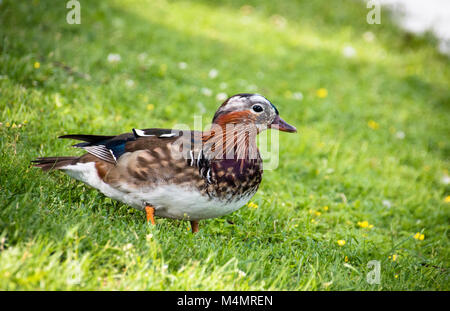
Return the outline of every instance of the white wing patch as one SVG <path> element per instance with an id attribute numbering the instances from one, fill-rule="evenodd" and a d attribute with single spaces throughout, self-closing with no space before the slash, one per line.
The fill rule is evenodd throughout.
<path id="1" fill-rule="evenodd" d="M 116 158 L 111 150 L 107 148 L 103 145 L 94 145 L 92 146 L 80 147 L 85 150 L 89 153 L 97 157 L 102 160 L 115 164 L 117 159 Z"/>
<path id="2" fill-rule="evenodd" d="M 149 135 L 145 134 L 145 132 L 141 130 L 137 129 L 133 129 L 134 133 L 138 136 L 141 137 L 156 136 L 154 135 Z"/>
<path id="3" fill-rule="evenodd" d="M 210 177 L 211 177 L 210 173 L 210 169 L 208 169 L 207 174 L 207 180 L 209 184 L 211 184 L 211 180 Z"/>
<path id="4" fill-rule="evenodd" d="M 170 134 L 163 134 L 158 137 L 164 137 L 162 138 L 167 137 L 168 138 L 169 137 L 173 137 L 177 135 L 178 134 L 172 133 L 168 133 Z"/>

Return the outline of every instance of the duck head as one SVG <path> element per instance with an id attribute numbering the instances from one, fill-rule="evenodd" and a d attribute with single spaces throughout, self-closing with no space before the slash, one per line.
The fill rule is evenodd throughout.
<path id="1" fill-rule="evenodd" d="M 231 124 L 257 128 L 257 133 L 267 129 L 276 129 L 281 131 L 295 133 L 297 129 L 283 120 L 279 115 L 277 108 L 267 99 L 261 95 L 257 94 L 242 93 L 229 97 L 217 110 L 212 121 L 213 125 L 218 125 L 223 128 Z"/>

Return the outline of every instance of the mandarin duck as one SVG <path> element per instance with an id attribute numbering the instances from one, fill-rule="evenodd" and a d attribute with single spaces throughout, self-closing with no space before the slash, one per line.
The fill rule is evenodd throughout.
<path id="1" fill-rule="evenodd" d="M 155 128 L 145 129 L 135 129 L 131 132 L 115 136 L 89 135 L 66 135 L 58 137 L 83 141 L 73 146 L 84 149 L 87 153 L 79 157 L 42 157 L 31 162 L 45 171 L 59 170 L 80 181 L 98 190 L 108 197 L 120 201 L 137 209 L 146 211 L 147 221 L 155 225 L 154 216 L 191 221 L 192 233 L 198 232 L 198 220 L 219 217 L 233 212 L 247 203 L 256 192 L 261 182 L 263 173 L 262 162 L 256 143 L 256 135 L 266 129 L 272 128 L 288 132 L 296 132 L 296 128 L 290 125 L 280 118 L 278 110 L 271 102 L 261 95 L 244 93 L 231 96 L 218 109 L 214 115 L 210 129 L 206 131 L 187 131 Z"/>

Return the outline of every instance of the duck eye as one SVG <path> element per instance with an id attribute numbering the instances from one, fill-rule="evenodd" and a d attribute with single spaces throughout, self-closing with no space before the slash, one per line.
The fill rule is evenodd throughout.
<path id="1" fill-rule="evenodd" d="M 253 111 L 258 112 L 258 113 L 263 111 L 263 107 L 259 105 L 255 105 L 252 107 Z"/>

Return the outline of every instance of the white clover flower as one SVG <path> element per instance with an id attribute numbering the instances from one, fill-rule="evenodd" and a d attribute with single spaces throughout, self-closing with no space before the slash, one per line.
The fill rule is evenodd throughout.
<path id="1" fill-rule="evenodd" d="M 374 41 L 375 37 L 375 36 L 372 32 L 368 31 L 363 34 L 363 38 L 366 42 L 370 42 Z"/>
<path id="2" fill-rule="evenodd" d="M 108 54 L 107 61 L 108 59 L 108 62 L 112 63 L 116 63 L 121 61 L 121 56 L 118 54 Z"/>
<path id="3" fill-rule="evenodd" d="M 128 78 L 125 82 L 125 83 L 127 87 L 132 88 L 135 84 L 135 82 L 133 80 L 129 79 Z"/>
<path id="4" fill-rule="evenodd" d="M 146 60 L 147 56 L 148 56 L 147 53 L 143 52 L 144 53 L 140 53 L 138 56 L 138 60 L 142 62 Z"/>
<path id="5" fill-rule="evenodd" d="M 388 200 L 383 200 L 382 202 L 383 206 L 388 207 L 386 208 L 391 208 L 391 202 Z"/>
<path id="6" fill-rule="evenodd" d="M 253 92 L 254 92 L 258 89 L 256 85 L 252 84 L 253 85 L 250 85 L 246 88 L 248 88 L 248 91 Z"/>
<path id="7" fill-rule="evenodd" d="M 132 249 L 133 248 L 133 244 L 131 243 L 126 244 L 123 248 L 123 250 L 127 251 L 128 250 Z"/>
<path id="8" fill-rule="evenodd" d="M 178 68 L 182 70 L 186 69 L 188 65 L 187 64 L 186 62 L 179 62 L 178 64 Z"/>
<path id="9" fill-rule="evenodd" d="M 208 88 L 204 87 L 202 88 L 201 89 L 201 93 L 206 96 L 208 96 L 208 97 L 212 95 L 212 90 Z"/>
<path id="10" fill-rule="evenodd" d="M 198 102 L 197 105 L 199 112 L 203 114 L 204 113 L 206 112 L 206 109 L 203 103 L 202 102 Z"/>
<path id="11" fill-rule="evenodd" d="M 218 70 L 213 68 L 213 69 L 210 70 L 208 75 L 209 77 L 209 78 L 213 79 L 217 77 L 219 73 Z"/>
<path id="12" fill-rule="evenodd" d="M 223 101 L 227 99 L 228 97 L 226 93 L 220 92 L 222 93 L 218 93 L 216 96 L 216 99 L 219 101 Z"/>
<path id="13" fill-rule="evenodd" d="M 274 15 L 270 17 L 271 22 L 277 27 L 280 28 L 285 28 L 286 24 L 287 26 L 287 22 L 286 18 L 280 15 Z"/>
<path id="14" fill-rule="evenodd" d="M 344 57 L 348 58 L 352 58 L 356 56 L 356 50 L 351 46 L 348 45 L 344 47 L 342 51 Z"/>
<path id="15" fill-rule="evenodd" d="M 302 93 L 300 92 L 297 92 L 293 93 L 292 97 L 295 99 L 300 101 L 304 99 L 302 98 L 304 98 Z"/>
<path id="16" fill-rule="evenodd" d="M 397 133 L 396 131 L 395 137 L 398 139 L 404 139 L 405 137 L 405 133 L 402 131 L 398 131 Z"/>

